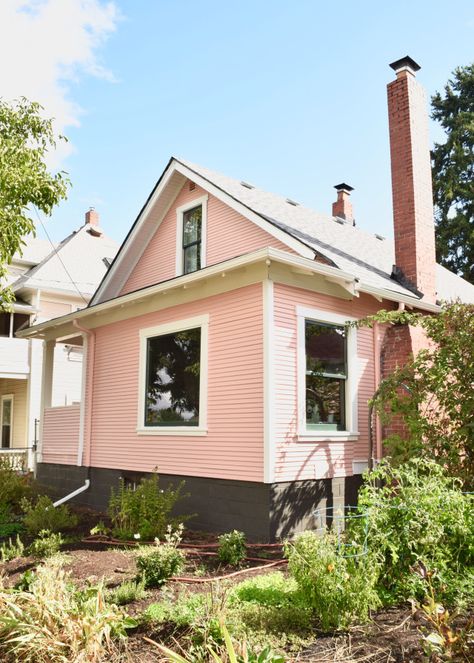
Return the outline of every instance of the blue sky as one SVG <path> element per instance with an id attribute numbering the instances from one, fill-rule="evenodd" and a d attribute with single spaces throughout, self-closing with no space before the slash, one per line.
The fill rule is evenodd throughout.
<path id="1" fill-rule="evenodd" d="M 121 242 L 171 155 L 177 155 L 291 198 L 323 212 L 329 212 L 336 195 L 332 185 L 345 181 L 354 186 L 353 201 L 357 224 L 371 231 L 391 235 L 391 197 L 386 95 L 386 84 L 395 76 L 387 64 L 409 53 L 422 67 L 418 77 L 430 95 L 441 89 L 455 67 L 473 62 L 474 6 L 471 0 L 446 2 L 419 0 L 340 2 L 262 0 L 231 2 L 204 0 L 117 0 L 114 4 L 93 0 L 66 0 L 69 5 L 81 5 L 82 34 L 89 38 L 89 57 L 79 55 L 82 41 L 64 60 L 54 82 L 72 110 L 60 126 L 70 139 L 70 152 L 61 162 L 73 182 L 68 201 L 60 206 L 46 225 L 56 241 L 82 223 L 84 213 L 91 204 L 99 211 L 105 231 Z M 55 57 L 61 62 L 61 49 L 71 48 L 74 34 L 65 15 L 53 13 L 59 0 L 31 0 L 36 12 L 39 5 L 52 5 L 39 29 L 48 32 L 48 16 L 55 15 L 49 39 L 61 34 Z M 15 94 L 28 94 L 20 91 L 22 71 L 15 80 Z M 432 124 L 432 138 L 442 138 L 439 129 Z M 41 99 L 48 109 L 48 95 Z M 95 10 L 92 20 L 86 13 Z"/>

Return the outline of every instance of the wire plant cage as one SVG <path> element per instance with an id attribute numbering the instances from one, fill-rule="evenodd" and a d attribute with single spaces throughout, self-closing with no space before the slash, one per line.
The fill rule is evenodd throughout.
<path id="1" fill-rule="evenodd" d="M 315 522 L 314 532 L 321 536 L 329 533 L 334 535 L 337 539 L 339 552 L 342 557 L 351 558 L 365 557 L 368 553 L 369 512 L 361 510 L 356 506 L 347 506 L 341 505 L 321 507 L 313 511 Z M 356 540 L 351 534 L 357 524 L 358 535 Z M 359 535 L 362 531 L 362 537 Z"/>

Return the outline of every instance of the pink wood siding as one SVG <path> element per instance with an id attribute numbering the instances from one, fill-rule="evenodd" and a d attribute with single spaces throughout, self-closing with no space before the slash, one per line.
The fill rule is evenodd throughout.
<path id="1" fill-rule="evenodd" d="M 276 283 L 274 290 L 275 306 L 274 310 L 276 354 L 275 362 L 276 404 L 275 441 L 276 447 L 275 470 L 275 481 L 286 481 L 352 475 L 352 460 L 368 459 L 368 401 L 374 393 L 375 386 L 373 330 L 367 329 L 357 329 L 357 342 L 360 379 L 358 389 L 358 429 L 360 436 L 357 441 L 343 442 L 336 441 L 320 442 L 298 441 L 297 434 L 297 323 L 296 307 L 299 305 L 355 317 L 361 317 L 377 311 L 380 306 L 372 299 L 363 295 L 351 302 Z"/>
<path id="2" fill-rule="evenodd" d="M 236 212 L 213 196 L 209 195 L 207 209 L 207 232 L 206 265 L 210 265 L 269 246 L 294 253 L 290 248 Z M 127 281 L 120 294 L 124 294 L 175 277 L 176 273 L 176 209 L 197 199 L 207 193 L 197 185 L 193 191 L 189 191 L 189 185 L 187 181 L 149 243 Z"/>
<path id="3" fill-rule="evenodd" d="M 46 408 L 44 412 L 43 433 L 43 462 L 66 464 L 76 464 L 78 447 L 79 433 L 80 405 L 58 407 Z"/>
<path id="4" fill-rule="evenodd" d="M 259 481 L 263 480 L 263 323 L 262 284 L 254 284 L 220 295 L 104 326 L 96 330 L 95 362 L 93 388 L 91 465 L 99 467 L 149 471 L 156 467 L 164 473 Z M 137 419 L 139 352 L 139 329 L 144 328 L 209 313 L 208 394 L 208 435 L 200 437 L 138 435 L 136 431 Z"/>

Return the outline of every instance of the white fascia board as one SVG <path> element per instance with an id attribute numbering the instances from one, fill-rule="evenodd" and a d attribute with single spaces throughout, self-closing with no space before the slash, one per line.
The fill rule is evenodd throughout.
<path id="1" fill-rule="evenodd" d="M 129 237 L 125 241 L 129 246 L 144 224 L 150 212 L 153 208 L 157 200 L 168 184 L 175 171 L 171 162 L 168 167 L 168 171 L 164 173 L 161 181 L 141 212 L 136 224 Z M 127 257 L 128 252 L 125 245 L 119 249 L 117 258 L 92 298 L 91 303 L 95 303 L 100 297 L 113 279 L 115 273 Z M 137 260 L 131 266 L 130 273 L 136 264 Z"/>
<path id="2" fill-rule="evenodd" d="M 379 288 L 362 283 L 359 283 L 357 288 L 359 292 L 369 294 L 377 298 L 381 298 L 386 300 L 403 303 L 414 308 L 434 313 L 438 313 L 442 310 L 439 305 L 424 301 L 416 298 L 416 296 L 410 296 L 383 288 Z"/>
<path id="3" fill-rule="evenodd" d="M 202 188 L 240 214 L 257 225 L 257 226 L 306 258 L 314 258 L 316 251 L 310 248 L 305 244 L 264 219 L 263 217 L 232 197 L 231 195 L 222 190 L 200 175 L 186 166 L 176 160 L 173 165 L 174 169 L 186 177 L 192 180 Z"/>

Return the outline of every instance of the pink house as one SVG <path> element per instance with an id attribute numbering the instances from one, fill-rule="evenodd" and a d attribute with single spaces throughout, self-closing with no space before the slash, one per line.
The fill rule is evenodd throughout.
<path id="1" fill-rule="evenodd" d="M 272 539 L 312 526 L 314 508 L 354 503 L 362 474 L 369 461 L 368 403 L 385 371 L 405 358 L 420 340 L 410 331 L 393 328 L 357 329 L 345 324 L 378 310 L 407 307 L 429 313 L 439 311 L 439 302 L 457 297 L 474 302 L 474 287 L 435 263 L 433 211 L 426 108 L 423 91 L 415 76 L 418 65 L 408 57 L 392 64 L 397 78 L 388 86 L 393 189 L 395 243 L 354 225 L 348 184 L 338 185 L 332 215 L 320 214 L 284 198 L 176 158 L 171 159 L 138 216 L 108 272 L 87 308 L 35 326 L 21 335 L 44 339 L 42 439 L 36 466 L 39 479 L 66 493 L 88 485 L 75 499 L 103 509 L 120 476 L 131 482 L 157 467 L 164 483 L 184 478 L 191 496 L 187 508 L 198 514 L 191 524 L 196 528 L 216 530 L 243 529 L 253 538 Z M 53 347 L 72 340 L 83 345 L 86 359 L 80 408 L 51 408 Z M 381 455 L 381 431 L 376 428 L 374 456 Z"/>

